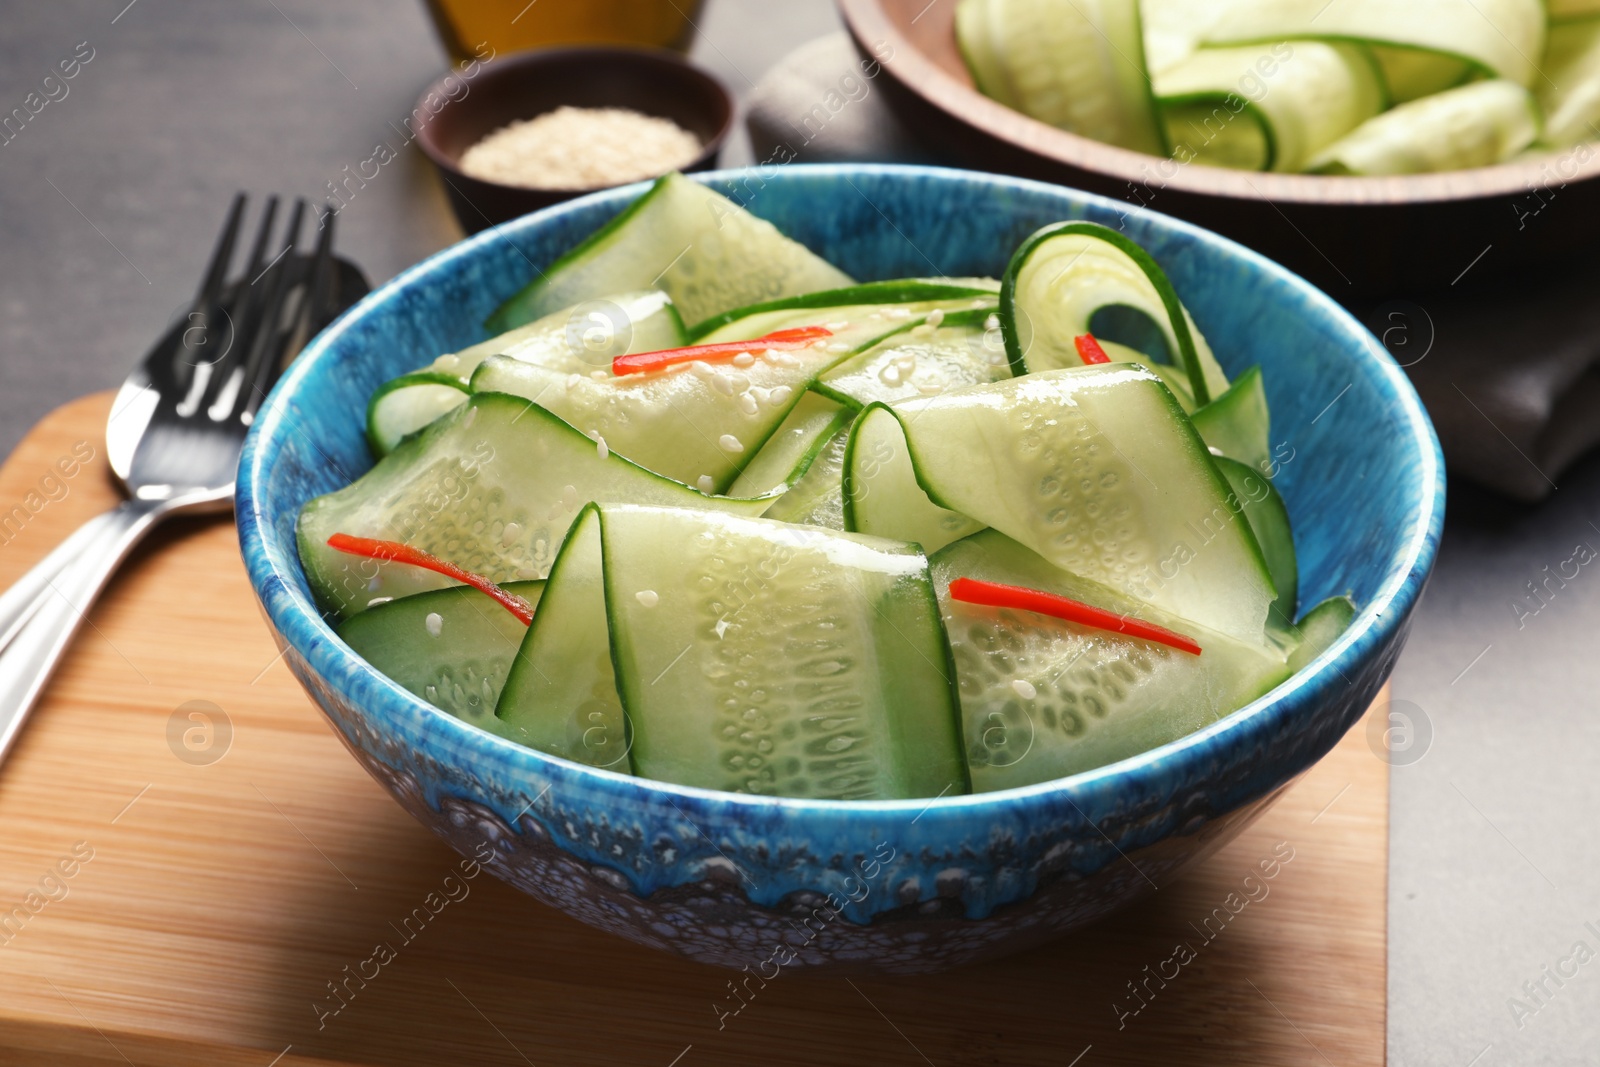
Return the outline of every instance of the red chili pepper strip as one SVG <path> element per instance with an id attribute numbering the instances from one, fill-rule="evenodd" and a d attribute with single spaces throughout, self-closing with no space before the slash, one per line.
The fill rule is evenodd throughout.
<path id="1" fill-rule="evenodd" d="M 423 551 L 398 542 L 358 537 L 342 533 L 336 533 L 328 538 L 328 545 L 338 551 L 367 558 L 397 562 L 426 569 L 447 576 L 479 590 L 494 599 L 514 615 L 525 625 L 530 625 L 534 614 L 532 606 L 520 596 L 507 591 L 481 575 L 466 570 Z"/>
<path id="2" fill-rule="evenodd" d="M 1074 338 L 1074 343 L 1077 351 L 1085 365 L 1110 363 L 1111 359 L 1092 334 L 1085 334 Z"/>
<path id="3" fill-rule="evenodd" d="M 779 330 L 751 340 L 700 345 L 619 356 L 613 360 L 612 370 L 615 376 L 659 370 L 674 364 L 698 360 L 723 359 L 759 349 L 792 349 L 806 347 L 813 341 L 832 336 L 832 331 L 822 326 L 811 326 Z"/>
<path id="4" fill-rule="evenodd" d="M 1157 625 L 1095 607 L 1066 597 L 1038 590 L 961 577 L 950 583 L 949 594 L 954 600 L 993 607 L 1025 610 L 1080 624 L 1158 643 L 1199 656 L 1202 650 L 1194 640 L 1184 635 Z"/>

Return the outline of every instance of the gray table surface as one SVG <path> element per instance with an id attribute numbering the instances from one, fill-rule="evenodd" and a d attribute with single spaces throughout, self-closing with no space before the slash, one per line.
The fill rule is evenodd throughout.
<path id="1" fill-rule="evenodd" d="M 8 452 L 40 414 L 81 394 L 115 385 L 135 357 L 185 306 L 228 198 L 237 189 L 319 195 L 343 168 L 368 157 L 445 63 L 419 4 L 377 0 L 242 0 L 226 5 L 187 0 L 7 5 L 0 19 L 0 113 L 16 108 L 54 66 L 87 40 L 94 58 L 0 153 L 0 453 Z M 1416 733 L 1392 776 L 1389 1035 L 1392 1064 L 1457 1066 L 1600 1063 L 1600 916 L 1600 776 L 1600 720 L 1594 716 L 1600 668 L 1593 640 L 1600 624 L 1600 460 L 1589 459 L 1564 476 L 1549 502 L 1537 508 L 1514 506 L 1454 483 L 1440 564 L 1395 677 L 1396 710 L 1407 714 Z M 460 237 L 438 183 L 415 148 L 407 148 L 342 212 L 340 246 L 378 282 Z M 708 0 L 693 53 L 742 93 L 788 49 L 839 25 L 827 0 Z M 729 164 L 749 161 L 748 145 L 739 137 L 724 155 Z"/>

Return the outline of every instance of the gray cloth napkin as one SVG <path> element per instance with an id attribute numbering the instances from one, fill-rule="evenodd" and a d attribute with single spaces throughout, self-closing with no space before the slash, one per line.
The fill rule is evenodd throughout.
<path id="1" fill-rule="evenodd" d="M 1462 475 L 1518 500 L 1537 501 L 1554 490 L 1565 468 L 1600 441 L 1600 270 L 1540 278 L 1537 283 L 1483 290 L 1465 289 L 1352 307 L 1406 369 L 1433 418 L 1452 474 Z M 774 67 L 750 93 L 747 123 L 756 160 L 765 163 L 847 161 L 938 162 L 939 154 L 925 147 L 894 118 L 877 84 L 882 72 L 859 55 L 843 31 L 803 44 Z"/>

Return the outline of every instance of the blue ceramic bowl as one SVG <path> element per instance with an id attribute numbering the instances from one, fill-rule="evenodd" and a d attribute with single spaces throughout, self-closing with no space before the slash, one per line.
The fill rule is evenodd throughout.
<path id="1" fill-rule="evenodd" d="M 607 191 L 533 214 L 450 247 L 378 289 L 317 339 L 280 382 L 246 442 L 238 484 L 237 519 L 249 576 L 289 664 L 357 758 L 412 814 L 466 855 L 491 854 L 487 867 L 540 901 L 638 942 L 731 968 L 836 965 L 895 972 L 920 972 L 1005 953 L 1095 920 L 1161 884 L 1232 837 L 1352 727 L 1389 673 L 1434 560 L 1443 514 L 1442 464 L 1433 430 L 1410 384 L 1373 337 L 1331 299 L 1280 267 L 1225 239 L 1161 215 L 1060 187 L 988 175 L 921 167 L 844 165 L 715 172 L 699 176 L 857 277 L 1000 274 L 1017 243 L 1040 225 L 1080 217 L 1122 227 L 1162 264 L 1229 372 L 1261 363 L 1272 407 L 1278 474 L 1296 532 L 1304 604 L 1348 592 L 1361 607 L 1353 626 L 1313 664 L 1260 700 L 1182 740 L 1096 771 L 1019 790 L 925 801 L 835 802 L 761 798 L 668 785 L 569 763 L 475 730 L 416 698 L 352 654 L 318 613 L 295 552 L 294 522 L 307 499 L 345 485 L 372 465 L 359 416 L 379 383 L 483 337 L 480 323 L 507 295 L 642 193 L 642 185 Z"/>

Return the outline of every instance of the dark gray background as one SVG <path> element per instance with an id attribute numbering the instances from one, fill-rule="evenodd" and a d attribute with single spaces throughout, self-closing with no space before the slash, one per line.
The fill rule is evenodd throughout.
<path id="1" fill-rule="evenodd" d="M 7 4 L 0 12 L 0 113 L 10 112 L 82 40 L 96 50 L 63 99 L 47 105 L 0 156 L 0 453 L 7 452 L 44 411 L 87 392 L 111 387 L 186 303 L 230 195 L 237 189 L 319 196 L 328 182 L 388 140 L 445 61 L 419 4 L 395 0 L 238 0 L 228 5 L 191 0 L 113 0 L 107 3 Z M 1417 733 L 1391 779 L 1390 1062 L 1449 1066 L 1600 1063 L 1600 957 L 1534 999 L 1522 989 L 1582 942 L 1599 953 L 1600 729 L 1594 692 L 1600 683 L 1600 559 L 1581 568 L 1536 614 L 1520 616 L 1512 605 L 1582 545 L 1600 546 L 1600 462 L 1590 459 L 1559 479 L 1559 489 L 1539 508 L 1515 506 L 1453 482 L 1444 548 L 1394 687 Z M 341 214 L 340 248 L 379 281 L 460 237 L 436 180 L 415 148 L 406 148 Z M 742 93 L 791 47 L 839 26 L 828 0 L 709 0 L 693 53 Z M 723 157 L 733 165 L 750 159 L 741 135 Z M 1509 1001 L 1515 996 L 1534 1010 L 1517 1025 Z"/>

